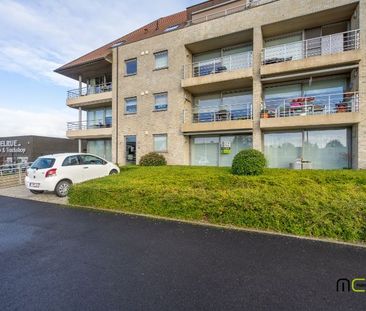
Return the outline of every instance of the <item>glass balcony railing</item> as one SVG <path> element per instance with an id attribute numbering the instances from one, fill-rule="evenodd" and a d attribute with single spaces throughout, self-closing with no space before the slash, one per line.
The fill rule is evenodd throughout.
<path id="1" fill-rule="evenodd" d="M 69 99 L 76 98 L 84 96 L 86 96 L 94 94 L 98 94 L 112 91 L 112 83 L 107 83 L 98 85 L 94 86 L 90 86 L 79 89 L 76 89 L 68 91 L 67 98 Z"/>
<path id="2" fill-rule="evenodd" d="M 204 61 L 197 62 L 190 64 L 184 65 L 184 79 L 195 77 L 199 77 L 213 74 L 217 74 L 227 72 L 248 68 L 252 66 L 253 53 L 250 50 L 249 52 L 239 53 L 222 57 Z"/>
<path id="3" fill-rule="evenodd" d="M 92 129 L 111 128 L 112 126 L 112 118 L 110 117 L 106 117 L 105 119 L 95 120 L 80 121 L 70 122 L 67 123 L 67 129 L 68 131 L 87 130 Z"/>
<path id="4" fill-rule="evenodd" d="M 253 115 L 252 110 L 252 103 L 239 103 L 237 104 L 232 104 L 232 105 L 201 109 L 193 109 L 193 123 L 216 122 L 226 121 L 245 120 L 251 120 Z"/>
<path id="5" fill-rule="evenodd" d="M 328 94 L 326 95 L 322 94 L 296 98 L 277 99 L 265 100 L 261 114 L 261 118 L 272 118 L 298 116 L 319 115 L 326 115 L 338 113 L 355 112 L 359 112 L 359 96 L 358 92 L 347 92 L 349 93 L 335 94 Z"/>
<path id="6" fill-rule="evenodd" d="M 327 55 L 339 53 L 347 51 L 359 49 L 360 47 L 360 30 L 349 31 L 305 40 L 269 47 L 263 49 L 262 54 L 262 63 L 265 65 L 303 59 L 315 56 Z"/>

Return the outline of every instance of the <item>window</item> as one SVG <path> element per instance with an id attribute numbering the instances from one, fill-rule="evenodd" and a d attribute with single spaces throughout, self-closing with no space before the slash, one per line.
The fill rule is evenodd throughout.
<path id="1" fill-rule="evenodd" d="M 89 110 L 87 110 L 87 129 L 111 127 L 112 125 L 112 109 L 109 107 L 104 107 L 106 108 L 101 108 Z"/>
<path id="2" fill-rule="evenodd" d="M 155 58 L 155 69 L 160 69 L 169 67 L 168 66 L 168 51 L 163 51 L 154 54 Z"/>
<path id="3" fill-rule="evenodd" d="M 158 135 L 154 135 L 153 140 L 154 138 L 154 151 L 157 152 L 167 152 L 167 134 L 160 134 Z"/>
<path id="4" fill-rule="evenodd" d="M 52 168 L 55 162 L 55 159 L 53 158 L 39 158 L 32 164 L 31 168 L 34 169 L 43 169 Z"/>
<path id="5" fill-rule="evenodd" d="M 98 140 L 88 140 L 87 143 L 87 152 L 107 160 L 107 161 L 111 161 L 112 159 L 112 153 L 111 148 L 112 150 L 111 140 L 109 139 L 100 139 Z"/>
<path id="6" fill-rule="evenodd" d="M 165 29 L 164 32 L 168 32 L 178 29 L 179 25 L 174 25 L 172 26 L 171 26 Z"/>
<path id="7" fill-rule="evenodd" d="M 136 75 L 137 73 L 137 58 L 129 60 L 127 60 L 125 62 L 125 74 L 128 76 L 132 75 Z"/>
<path id="8" fill-rule="evenodd" d="M 72 156 L 70 156 L 66 158 L 63 162 L 62 166 L 75 166 L 80 164 L 79 161 L 79 157 L 76 155 Z"/>
<path id="9" fill-rule="evenodd" d="M 107 163 L 103 160 L 97 157 L 90 155 L 81 155 L 80 157 L 83 165 L 103 165 Z"/>
<path id="10" fill-rule="evenodd" d="M 137 98 L 135 97 L 131 98 L 129 98 L 125 99 L 125 113 L 128 114 L 136 114 L 137 112 Z"/>
<path id="11" fill-rule="evenodd" d="M 169 94 L 165 93 L 154 94 L 155 100 L 154 111 L 166 111 L 168 106 L 168 95 Z"/>

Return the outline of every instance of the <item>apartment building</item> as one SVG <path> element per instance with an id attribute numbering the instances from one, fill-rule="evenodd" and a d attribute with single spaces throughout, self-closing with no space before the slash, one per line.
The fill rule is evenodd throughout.
<path id="1" fill-rule="evenodd" d="M 172 165 L 230 166 L 236 153 L 243 149 L 254 148 L 264 152 L 270 167 L 319 169 L 366 168 L 366 27 L 366 1 L 340 0 L 211 0 L 187 8 L 183 11 L 157 20 L 61 67 L 55 71 L 79 81 L 79 88 L 68 92 L 67 106 L 79 110 L 79 121 L 68 123 L 67 134 L 69 138 L 87 141 L 88 150 L 122 165 L 136 164 L 141 156 L 152 151 L 162 153 Z"/>

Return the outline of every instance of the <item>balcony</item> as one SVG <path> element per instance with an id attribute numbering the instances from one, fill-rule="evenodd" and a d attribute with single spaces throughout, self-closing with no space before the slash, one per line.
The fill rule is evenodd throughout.
<path id="1" fill-rule="evenodd" d="M 90 139 L 103 138 L 107 138 L 112 136 L 112 118 L 107 118 L 103 120 L 91 120 L 85 121 L 67 122 L 67 137 L 74 139 Z"/>
<path id="2" fill-rule="evenodd" d="M 253 116 L 252 107 L 252 103 L 238 103 L 225 106 L 220 106 L 219 109 L 210 108 L 202 109 L 193 109 L 191 122 L 188 120 L 184 122 L 183 128 L 183 132 L 187 133 L 194 132 L 205 132 L 222 131 L 246 129 L 251 129 L 253 126 L 252 122 Z"/>
<path id="3" fill-rule="evenodd" d="M 182 87 L 193 93 L 200 93 L 201 91 L 208 92 L 214 91 L 225 88 L 223 85 L 230 85 L 231 88 L 240 87 L 244 85 L 248 86 L 251 84 L 252 72 L 252 64 L 253 54 L 251 50 L 250 52 L 239 53 L 222 57 L 189 64 L 183 66 L 183 72 L 184 74 L 182 82 Z"/>
<path id="4" fill-rule="evenodd" d="M 354 30 L 345 32 L 289 43 L 265 48 L 262 51 L 262 67 L 261 71 L 262 75 L 276 74 L 280 72 L 311 68 L 312 67 L 316 68 L 345 63 L 354 63 L 360 60 L 359 50 L 360 48 L 360 30 Z M 312 61 L 304 61 L 312 57 Z"/>
<path id="5" fill-rule="evenodd" d="M 292 127 L 318 125 L 354 124 L 359 122 L 359 96 L 358 92 L 347 92 L 349 93 L 324 95 L 322 94 L 306 97 L 268 100 L 264 102 L 263 108 L 261 114 L 261 128 Z"/>
<path id="6" fill-rule="evenodd" d="M 192 25 L 201 23 L 209 21 L 215 19 L 223 17 L 236 13 L 244 11 L 255 7 L 273 2 L 277 1 L 279 0 L 247 0 L 244 4 L 238 5 L 225 5 L 222 9 L 216 10 L 218 9 L 213 9 L 207 8 L 204 12 L 198 13 L 192 13 L 192 20 L 188 21 L 188 25 Z"/>
<path id="7" fill-rule="evenodd" d="M 83 87 L 85 88 L 76 89 L 68 91 L 67 96 L 67 105 L 71 107 L 75 107 L 90 106 L 96 105 L 110 101 L 112 101 L 112 83 L 99 84 L 101 85 Z"/>

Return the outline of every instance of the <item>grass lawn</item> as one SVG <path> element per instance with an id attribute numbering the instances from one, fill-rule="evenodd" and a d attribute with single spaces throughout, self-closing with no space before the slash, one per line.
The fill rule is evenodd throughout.
<path id="1" fill-rule="evenodd" d="M 73 186 L 68 200 L 71 204 L 119 210 L 129 212 L 154 215 L 249 228 L 275 231 L 305 236 L 322 237 L 355 242 L 366 242 L 366 171 L 303 171 L 267 169 L 264 175 L 256 177 L 233 176 L 227 168 L 165 166 L 167 167 L 123 167 L 120 174 Z"/>

